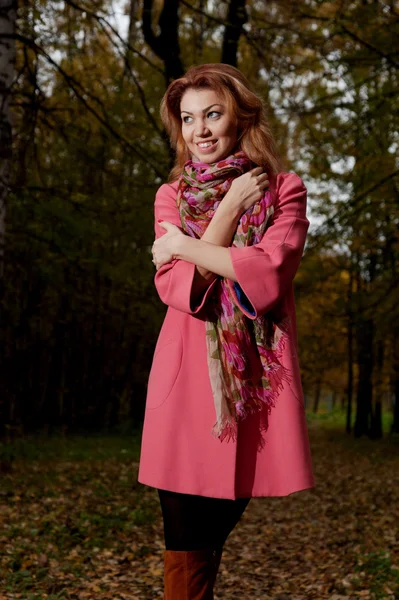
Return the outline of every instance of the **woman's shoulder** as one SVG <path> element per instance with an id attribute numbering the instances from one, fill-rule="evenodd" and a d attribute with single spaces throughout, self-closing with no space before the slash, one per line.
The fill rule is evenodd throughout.
<path id="1" fill-rule="evenodd" d="M 293 172 L 282 171 L 270 177 L 269 186 L 275 208 L 284 206 L 291 202 L 306 203 L 307 195 L 307 189 L 301 177 L 297 173 Z"/>
<path id="2" fill-rule="evenodd" d="M 171 198 L 175 199 L 177 191 L 178 185 L 177 179 L 175 182 L 165 183 L 161 184 L 159 188 L 157 189 L 156 194 L 156 199 L 171 199 Z"/>
<path id="3" fill-rule="evenodd" d="M 275 187 L 278 192 L 282 186 L 285 189 L 293 188 L 298 189 L 298 188 L 306 190 L 306 187 L 301 177 L 295 172 L 281 171 L 274 176 Z"/>
<path id="4" fill-rule="evenodd" d="M 301 177 L 296 172 L 281 171 L 276 174 L 271 175 L 269 178 L 269 188 L 273 197 L 275 198 L 274 202 L 276 203 L 283 198 L 290 198 L 291 196 L 298 197 L 307 196 L 307 189 Z"/>

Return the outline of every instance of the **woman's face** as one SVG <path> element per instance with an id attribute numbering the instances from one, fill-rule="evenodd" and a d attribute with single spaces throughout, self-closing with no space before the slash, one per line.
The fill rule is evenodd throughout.
<path id="1" fill-rule="evenodd" d="M 190 88 L 183 94 L 180 105 L 182 124 L 182 133 L 184 140 L 192 155 L 192 159 L 196 162 L 214 163 L 230 155 L 237 144 L 237 127 L 235 121 L 229 113 L 226 103 L 214 90 L 206 88 L 198 89 Z"/>

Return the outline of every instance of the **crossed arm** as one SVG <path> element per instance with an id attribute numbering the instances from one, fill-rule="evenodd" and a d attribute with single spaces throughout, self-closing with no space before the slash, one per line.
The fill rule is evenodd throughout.
<path id="1" fill-rule="evenodd" d="M 159 268 L 155 276 L 155 284 L 161 299 L 168 305 L 193 315 L 201 310 L 219 275 L 234 283 L 230 285 L 235 293 L 235 301 L 245 314 L 252 319 L 270 310 L 286 290 L 294 277 L 301 259 L 309 223 L 306 217 L 306 189 L 301 179 L 295 173 L 282 173 L 277 176 L 274 189 L 277 199 L 272 223 L 266 231 L 260 243 L 253 246 L 239 247 L 230 246 L 240 214 L 221 202 L 202 239 L 198 240 L 182 234 L 176 237 L 173 255 L 174 259 Z M 176 192 L 174 188 L 166 185 L 161 187 L 157 194 L 155 205 L 155 229 L 157 239 L 166 233 L 158 222 L 166 221 L 180 228 L 180 217 L 175 204 Z"/>
<path id="2" fill-rule="evenodd" d="M 240 209 L 222 201 L 216 211 L 201 239 L 193 238 L 184 234 L 173 224 L 167 222 L 159 224 L 167 231 L 157 243 L 163 246 L 163 252 L 170 252 L 164 262 L 168 262 L 172 258 L 189 262 L 196 266 L 193 284 L 199 292 L 207 287 L 217 274 L 235 281 L 235 275 L 228 247 L 231 243 L 240 217 Z"/>

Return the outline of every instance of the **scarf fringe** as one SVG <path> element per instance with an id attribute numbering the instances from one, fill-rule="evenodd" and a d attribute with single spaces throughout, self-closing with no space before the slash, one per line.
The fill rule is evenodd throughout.
<path id="1" fill-rule="evenodd" d="M 267 373 L 271 388 L 263 390 L 264 398 L 255 397 L 251 398 L 251 402 L 242 403 L 238 401 L 235 406 L 236 410 L 236 418 L 230 415 L 225 416 L 214 424 L 212 431 L 213 436 L 221 441 L 237 441 L 238 423 L 249 416 L 257 413 L 266 408 L 269 416 L 271 411 L 275 406 L 280 393 L 284 388 L 284 382 L 290 383 L 292 380 L 292 376 L 289 370 L 280 363 L 271 365 Z"/>
<path id="2" fill-rule="evenodd" d="M 222 442 L 226 440 L 227 442 L 232 441 L 237 441 L 238 425 L 236 421 L 231 417 L 224 419 L 220 424 L 217 420 L 212 429 L 212 435 L 218 439 Z"/>
<path id="3" fill-rule="evenodd" d="M 278 326 L 281 332 L 281 336 L 278 340 L 276 344 L 275 348 L 273 348 L 273 352 L 277 358 L 281 358 L 284 350 L 285 349 L 288 336 L 286 329 L 291 320 L 288 317 L 284 322 L 284 329 L 280 328 L 280 326 Z"/>

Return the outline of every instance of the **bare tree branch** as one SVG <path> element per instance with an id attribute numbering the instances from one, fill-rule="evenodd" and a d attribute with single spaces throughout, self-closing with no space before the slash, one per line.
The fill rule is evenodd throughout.
<path id="1" fill-rule="evenodd" d="M 128 50 L 137 55 L 145 62 L 154 69 L 163 75 L 164 71 L 141 52 L 135 48 L 128 42 L 123 39 L 118 32 L 109 22 L 105 17 L 99 15 L 93 11 L 88 10 L 86 7 L 82 7 L 77 4 L 71 0 L 65 0 L 66 3 L 77 10 L 83 13 L 86 13 L 92 17 L 93 19 L 106 25 L 118 39 Z"/>
<path id="2" fill-rule="evenodd" d="M 140 147 L 137 141 L 133 145 L 112 127 L 107 119 L 102 117 L 86 100 L 84 96 L 91 97 L 96 101 L 101 104 L 101 102 L 98 98 L 94 98 L 89 91 L 83 88 L 81 84 L 64 70 L 44 49 L 39 46 L 32 40 L 20 34 L 16 33 L 1 36 L 6 39 L 15 39 L 28 46 L 38 53 L 45 57 L 47 61 L 55 67 L 68 84 L 78 99 L 85 107 L 111 134 L 111 135 L 121 143 L 123 147 L 127 148 L 136 155 L 153 169 L 157 176 L 163 177 L 164 173 L 160 171 L 157 164 L 151 161 L 149 157 Z"/>
<path id="3" fill-rule="evenodd" d="M 368 49 L 382 58 L 384 58 L 386 61 L 397 69 L 399 68 L 399 64 L 393 59 L 391 55 L 386 53 L 379 49 L 369 42 L 359 37 L 356 33 L 352 31 L 341 22 L 340 24 L 344 32 L 350 37 L 361 44 Z"/>

